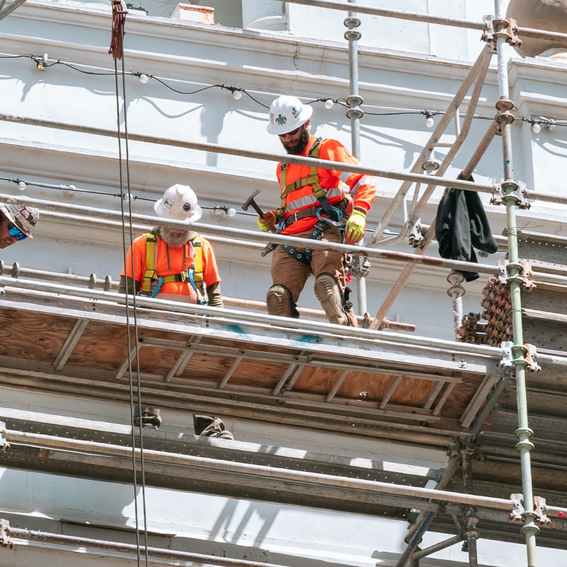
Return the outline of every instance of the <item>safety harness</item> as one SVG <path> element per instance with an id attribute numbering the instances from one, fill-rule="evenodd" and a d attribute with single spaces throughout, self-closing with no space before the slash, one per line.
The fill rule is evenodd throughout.
<path id="1" fill-rule="evenodd" d="M 164 283 L 180 282 L 189 283 L 196 292 L 198 303 L 202 305 L 208 305 L 206 290 L 206 286 L 203 276 L 203 239 L 197 234 L 189 241 L 193 246 L 195 253 L 193 266 L 178 274 L 173 274 L 166 276 L 158 276 L 155 269 L 157 252 L 157 242 L 158 238 L 156 233 L 152 232 L 144 235 L 146 243 L 146 270 L 143 276 L 140 294 L 150 297 L 155 297 L 159 292 Z M 186 248 L 184 244 L 184 264 L 186 268 L 186 258 L 185 260 Z"/>
<path id="2" fill-rule="evenodd" d="M 329 225 L 344 231 L 345 220 L 344 215 L 346 207 L 332 206 L 328 200 L 326 192 L 319 183 L 320 178 L 316 167 L 310 167 L 310 174 L 306 177 L 297 179 L 294 183 L 287 184 L 287 174 L 288 164 L 282 163 L 280 180 L 281 188 L 281 200 L 280 207 L 275 214 L 282 219 L 276 231 L 278 235 L 285 227 L 302 218 L 316 216 L 319 220 L 314 226 L 308 239 L 319 240 L 323 232 Z M 284 219 L 287 197 L 291 192 L 309 185 L 312 187 L 314 195 L 319 203 L 319 207 L 314 206 L 300 210 Z M 303 253 L 289 245 L 280 244 L 283 250 L 295 259 L 306 264 L 310 264 L 312 250 L 306 247 Z M 322 138 L 318 138 L 309 151 L 308 157 L 319 158 Z M 277 245 L 268 244 L 262 256 L 264 256 L 275 249 Z M 344 195 L 341 203 L 344 203 Z"/>

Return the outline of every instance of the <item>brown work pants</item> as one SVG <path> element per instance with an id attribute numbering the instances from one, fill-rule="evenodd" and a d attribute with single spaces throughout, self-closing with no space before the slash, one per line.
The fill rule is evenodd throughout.
<path id="1" fill-rule="evenodd" d="M 343 260 L 343 253 L 335 250 L 312 249 L 312 253 L 310 265 L 306 264 L 295 259 L 286 252 L 281 246 L 277 246 L 272 254 L 271 274 L 273 285 L 283 285 L 289 290 L 296 304 L 310 274 L 316 278 L 320 275 L 325 273 L 334 276 L 339 284 L 342 295 L 345 290 L 345 276 Z M 339 230 L 333 227 L 325 229 L 320 240 L 324 242 L 342 243 L 342 236 Z M 308 239 L 313 230 L 309 230 L 288 236 Z M 352 326 L 357 326 L 357 319 L 351 308 L 347 315 Z"/>

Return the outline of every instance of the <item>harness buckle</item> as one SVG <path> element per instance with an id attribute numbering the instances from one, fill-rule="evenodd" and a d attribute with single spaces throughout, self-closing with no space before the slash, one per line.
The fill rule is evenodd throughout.
<path id="1" fill-rule="evenodd" d="M 181 282 L 186 283 L 189 281 L 189 276 L 188 278 L 187 271 L 186 273 L 185 271 L 180 274 L 180 278 Z"/>
<path id="2" fill-rule="evenodd" d="M 320 221 L 339 229 L 343 229 L 346 223 L 346 219 L 344 218 L 343 213 L 339 208 L 332 206 L 331 209 L 336 214 L 337 220 L 335 221 L 326 216 L 321 216 L 322 211 L 323 211 L 322 207 L 319 207 L 316 212 L 316 215 L 319 220 Z"/>

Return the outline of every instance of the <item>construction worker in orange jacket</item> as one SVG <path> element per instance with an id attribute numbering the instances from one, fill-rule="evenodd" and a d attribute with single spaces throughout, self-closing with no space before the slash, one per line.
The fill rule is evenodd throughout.
<path id="1" fill-rule="evenodd" d="M 267 129 L 270 134 L 278 135 L 287 153 L 345 163 L 345 168 L 338 171 L 293 164 L 278 164 L 277 175 L 281 189 L 281 206 L 257 218 L 258 227 L 265 232 L 276 229 L 279 234 L 338 243 L 343 242 L 354 244 L 363 239 L 367 215 L 375 196 L 374 177 L 348 171 L 348 164 L 360 163 L 340 142 L 332 139 L 319 139 L 309 132 L 310 119 L 313 109 L 292 96 L 281 96 L 271 104 Z M 296 303 L 310 273 L 315 276 L 314 292 L 331 323 L 356 326 L 357 321 L 348 298 L 349 289 L 345 286 L 344 254 L 335 250 L 303 249 L 279 245 L 273 251 L 271 272 L 273 283 L 266 296 L 269 314 L 298 318 Z"/>
<path id="2" fill-rule="evenodd" d="M 122 270 L 118 293 L 134 293 L 149 297 L 222 308 L 223 302 L 220 287 L 220 277 L 213 249 L 208 241 L 189 229 L 158 226 L 149 233 L 141 236 L 134 240 L 132 248 L 128 251 L 125 265 Z M 196 194 L 189 186 L 175 185 L 165 192 L 162 198 L 155 203 L 154 209 L 160 217 L 182 220 L 190 224 L 199 220 L 202 215 L 202 210 L 198 203 Z M 227 430 L 221 419 L 213 416 L 193 415 L 195 434 L 202 436 L 233 439 L 231 432 Z"/>
<path id="3" fill-rule="evenodd" d="M 220 287 L 220 277 L 213 249 L 209 242 L 191 230 L 163 227 L 156 227 L 151 233 L 140 236 L 133 242 L 134 260 L 132 264 L 132 250 L 128 251 L 126 264 L 122 270 L 119 291 L 125 293 L 128 284 L 129 292 L 162 299 L 220 307 L 224 307 Z M 163 198 L 156 202 L 154 209 L 159 216 L 185 221 L 189 224 L 198 221 L 202 215 L 202 210 L 198 203 L 195 193 L 189 186 L 175 185 L 165 192 Z"/>
<path id="4" fill-rule="evenodd" d="M 39 213 L 38 209 L 21 205 L 8 204 L 0 203 L 0 249 L 3 249 L 16 243 L 17 242 L 26 238 L 33 238 L 32 231 L 36 224 L 39 218 Z"/>

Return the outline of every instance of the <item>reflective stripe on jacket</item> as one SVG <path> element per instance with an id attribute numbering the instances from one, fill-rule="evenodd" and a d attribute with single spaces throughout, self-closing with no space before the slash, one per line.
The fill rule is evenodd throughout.
<path id="1" fill-rule="evenodd" d="M 341 201 L 348 192 L 354 201 L 354 206 L 369 211 L 375 196 L 375 190 L 374 177 L 346 171 L 330 170 L 315 167 L 316 175 L 309 166 L 290 164 L 278 164 L 277 174 L 280 186 L 285 185 L 282 189 L 282 207 L 285 207 L 283 218 L 287 218 L 299 211 L 319 204 L 311 184 L 300 186 L 307 180 L 314 184 L 318 182 L 325 192 L 330 205 L 335 205 Z M 325 139 L 320 142 L 318 150 L 320 159 L 353 164 L 359 163 L 340 142 L 332 139 Z M 309 216 L 297 220 L 282 230 L 282 234 L 294 234 L 309 230 L 315 225 L 318 219 L 314 216 Z M 318 141 L 317 136 L 311 135 L 306 150 L 300 155 L 307 156 Z M 297 184 L 297 188 L 290 187 Z"/>

